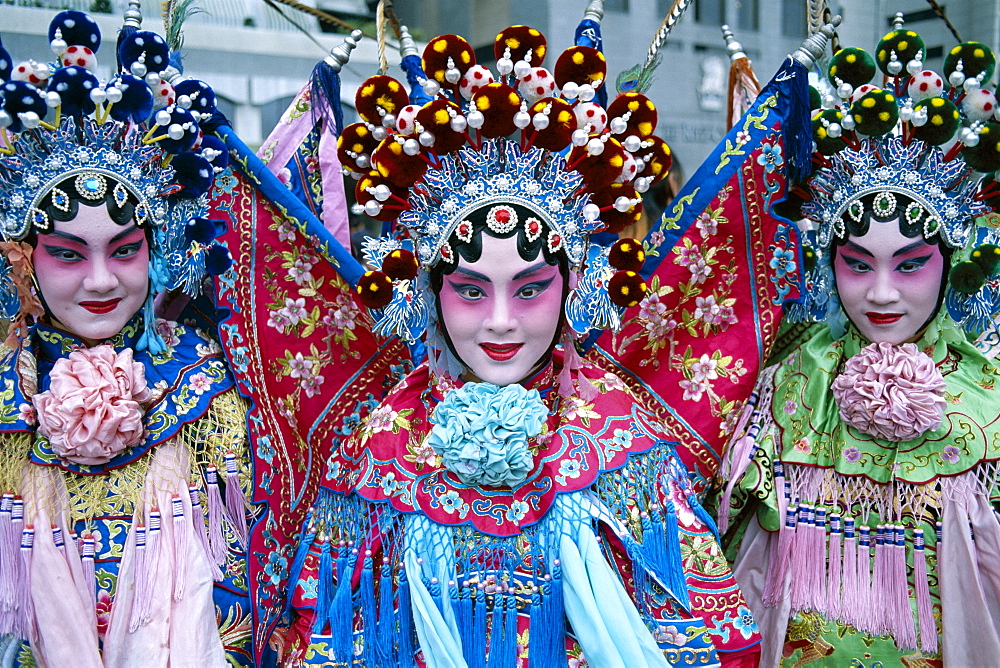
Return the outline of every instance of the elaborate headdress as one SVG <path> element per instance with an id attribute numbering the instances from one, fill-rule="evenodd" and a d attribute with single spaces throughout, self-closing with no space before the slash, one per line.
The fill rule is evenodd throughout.
<path id="1" fill-rule="evenodd" d="M 381 221 L 396 221 L 391 234 L 366 243 L 366 260 L 377 269 L 363 276 L 357 289 L 374 316 L 377 330 L 413 340 L 424 331 L 431 317 L 423 273 L 441 262 L 456 263 L 453 243 L 470 240 L 474 228 L 467 216 L 486 207 L 488 229 L 504 235 L 520 225 L 529 241 L 543 239 L 549 252 L 562 252 L 579 280 L 566 301 L 567 322 L 579 336 L 596 329 L 618 329 L 624 308 L 639 303 L 647 289 L 638 272 L 643 260 L 641 244 L 623 239 L 610 249 L 590 244 L 590 234 L 601 231 L 616 234 L 641 217 L 641 192 L 667 175 L 671 160 L 670 148 L 653 134 L 658 119 L 654 106 L 643 94 L 623 93 L 605 109 L 594 101 L 606 78 L 606 63 L 599 49 L 574 45 L 559 56 L 552 71 L 543 68 L 547 41 L 537 30 L 515 25 L 497 35 L 494 48 L 499 76 L 476 62 L 473 49 L 463 38 L 449 34 L 432 39 L 423 52 L 421 86 L 412 95 L 430 101 L 412 105 L 402 84 L 388 76 L 372 76 L 359 89 L 355 104 L 363 122 L 345 127 L 339 142 L 340 160 L 357 179 L 357 201 L 367 214 Z M 416 55 L 415 47 L 404 41 L 404 55 Z M 513 204 L 531 212 L 519 215 Z"/>
<path id="2" fill-rule="evenodd" d="M 859 48 L 843 48 L 832 58 L 829 69 L 830 93 L 812 118 L 818 167 L 810 181 L 801 211 L 816 225 L 806 250 L 807 292 L 803 303 L 792 310 L 795 317 L 822 319 L 836 311 L 830 248 L 836 239 L 845 237 L 845 218 L 861 221 L 867 203 L 881 219 L 897 210 L 896 195 L 904 195 L 911 201 L 901 213 L 910 228 L 921 228 L 925 239 L 942 243 L 955 251 L 945 300 L 952 319 L 972 333 L 989 329 L 1000 306 L 1000 282 L 997 275 L 999 232 L 988 215 L 998 191 L 993 173 L 1000 168 L 1000 128 L 996 95 L 988 87 L 996 64 L 991 50 L 978 42 L 965 42 L 951 49 L 945 59 L 943 76 L 923 68 L 924 43 L 918 34 L 903 27 L 898 15 L 894 28 L 880 40 L 874 58 Z M 880 71 L 880 86 L 870 83 Z"/>
<path id="3" fill-rule="evenodd" d="M 229 157 L 220 141 L 200 134 L 199 125 L 215 113 L 215 95 L 205 83 L 192 80 L 180 81 L 179 73 L 170 66 L 170 48 L 158 34 L 138 29 L 137 16 L 128 18 L 118 45 L 118 73 L 108 82 L 100 82 L 94 74 L 101 37 L 96 22 L 79 11 L 63 11 L 54 18 L 49 29 L 50 46 L 58 61 L 42 64 L 29 61 L 0 70 L 0 232 L 9 266 L 6 274 L 9 299 L 8 315 L 12 322 L 10 344 L 25 335 L 28 317 L 38 317 L 43 311 L 31 283 L 30 250 L 25 244 L 32 234 L 52 231 L 47 208 L 69 211 L 70 188 L 78 198 L 95 201 L 111 197 L 119 207 L 130 201 L 134 206 L 136 224 L 151 231 L 150 293 L 145 307 L 146 333 L 141 343 L 156 352 L 164 347 L 152 324 L 152 295 L 177 288 L 195 296 L 201 289 L 205 274 L 225 271 L 231 262 L 227 249 L 214 241 L 221 229 L 207 218 L 207 194 L 216 173 L 225 167 Z M 0 63 L 12 63 L 10 56 L 0 46 Z"/>

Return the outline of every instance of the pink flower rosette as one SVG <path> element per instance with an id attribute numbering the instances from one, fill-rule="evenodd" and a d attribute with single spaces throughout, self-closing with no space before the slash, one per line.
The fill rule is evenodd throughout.
<path id="1" fill-rule="evenodd" d="M 945 404 L 945 381 L 931 358 L 922 352 L 912 343 L 896 345 L 880 341 L 869 345 L 846 361 L 844 371 L 833 381 L 832 390 L 841 417 L 846 423 L 871 436 L 895 442 L 911 440 L 939 427 L 943 419 Z"/>
<path id="2" fill-rule="evenodd" d="M 140 442 L 144 436 L 144 406 L 152 397 L 146 382 L 143 365 L 133 361 L 132 349 L 126 349 L 118 353 L 108 344 L 71 352 L 68 357 L 57 360 L 51 372 L 49 389 L 34 396 L 33 401 L 38 417 L 38 431 L 47 438 L 53 450 L 60 458 L 81 465 L 97 465 L 106 463 L 123 450 Z"/>

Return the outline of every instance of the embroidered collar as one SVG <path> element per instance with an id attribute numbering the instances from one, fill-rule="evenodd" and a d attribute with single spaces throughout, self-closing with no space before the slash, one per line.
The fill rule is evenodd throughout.
<path id="1" fill-rule="evenodd" d="M 233 387 L 234 382 L 224 362 L 220 346 L 202 332 L 171 321 L 157 320 L 156 328 L 167 344 L 163 352 L 153 355 L 147 350 L 134 350 L 134 361 L 143 365 L 148 387 L 159 397 L 146 413 L 144 420 L 148 432 L 145 441 L 124 451 L 104 465 L 90 466 L 61 461 L 43 436 L 37 435 L 30 457 L 33 463 L 58 467 L 83 474 L 98 474 L 134 462 L 155 446 L 173 437 L 186 425 L 204 415 L 215 397 Z M 34 431 L 36 424 L 34 409 L 28 397 L 34 393 L 32 387 L 37 383 L 38 392 L 48 388 L 48 373 L 56 361 L 84 344 L 79 338 L 43 324 L 33 326 L 30 348 L 14 351 L 0 365 L 0 374 L 6 395 L 0 407 L 0 431 Z M 143 332 L 141 315 L 137 315 L 119 334 L 104 342 L 119 350 L 133 346 Z"/>
<path id="2" fill-rule="evenodd" d="M 326 488 L 343 495 L 355 494 L 374 502 L 389 502 L 398 512 L 422 512 L 435 522 L 447 525 L 469 524 L 490 535 L 514 535 L 543 519 L 559 494 L 583 490 L 595 483 L 601 474 L 624 467 L 630 459 L 663 446 L 672 449 L 657 419 L 640 407 L 618 378 L 586 364 L 582 370 L 601 393 L 595 402 L 588 402 L 573 394 L 561 400 L 559 408 L 550 413 L 543 431 L 530 445 L 534 465 L 524 481 L 512 487 L 466 485 L 442 465 L 442 457 L 430 444 L 431 419 L 434 403 L 451 389 L 462 385 L 461 381 L 446 380 L 429 374 L 426 363 L 410 374 L 359 427 L 342 448 L 333 454 L 328 462 Z M 550 389 L 562 361 L 557 354 L 554 362 L 525 383 L 526 389 Z M 559 394 L 547 391 L 549 402 Z"/>

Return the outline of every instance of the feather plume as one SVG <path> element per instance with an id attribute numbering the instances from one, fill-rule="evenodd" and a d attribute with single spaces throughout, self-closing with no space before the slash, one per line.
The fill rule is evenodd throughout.
<path id="1" fill-rule="evenodd" d="M 182 27 L 184 22 L 193 15 L 202 12 L 202 8 L 196 6 L 196 0 L 162 0 L 160 4 L 165 33 L 165 38 L 171 51 L 176 52 L 181 51 L 183 44 L 183 36 Z"/>
<path id="2" fill-rule="evenodd" d="M 827 6 L 827 0 L 808 0 L 808 34 L 811 35 L 818 33 L 824 22 L 824 16 Z"/>
<path id="3" fill-rule="evenodd" d="M 665 41 L 693 0 L 674 0 L 673 4 L 652 40 L 644 63 L 640 65 L 633 66 L 622 72 L 616 79 L 616 86 L 619 92 L 645 92 L 651 85 L 653 72 L 661 60 L 659 52 Z"/>

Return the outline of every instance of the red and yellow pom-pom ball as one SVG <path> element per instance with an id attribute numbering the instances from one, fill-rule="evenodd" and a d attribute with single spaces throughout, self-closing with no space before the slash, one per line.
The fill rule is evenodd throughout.
<path id="1" fill-rule="evenodd" d="M 357 291 L 363 304 L 370 309 L 378 309 L 383 308 L 391 302 L 393 294 L 392 280 L 384 273 L 380 271 L 369 271 L 360 277 L 357 287 Z"/>
<path id="2" fill-rule="evenodd" d="M 532 66 L 541 66 L 546 54 L 546 39 L 538 30 L 522 25 L 515 25 L 504 29 L 496 37 L 494 45 L 494 57 L 497 61 L 505 55 L 505 51 L 509 48 L 509 57 L 514 63 L 525 59 L 526 54 L 530 51 L 532 55 L 529 61 Z"/>
<path id="3" fill-rule="evenodd" d="M 476 62 L 475 53 L 470 44 L 463 38 L 457 35 L 443 35 L 430 40 L 424 50 L 422 60 L 423 69 L 427 76 L 433 79 L 443 86 L 457 86 L 461 78 Z M 453 81 L 448 81 L 449 59 L 452 67 L 458 71 L 458 77 Z"/>
<path id="4" fill-rule="evenodd" d="M 647 287 L 644 280 L 638 273 L 631 271 L 619 271 L 613 275 L 608 284 L 609 299 L 615 304 L 623 308 L 628 308 L 638 305 L 646 295 Z"/>
<path id="5" fill-rule="evenodd" d="M 634 239 L 624 238 L 618 240 L 611 248 L 609 252 L 608 259 L 610 265 L 617 270 L 626 271 L 638 272 L 641 268 L 645 260 L 645 253 L 641 243 Z"/>
<path id="6" fill-rule="evenodd" d="M 342 165 L 354 172 L 365 173 L 370 169 L 370 157 L 379 144 L 366 124 L 362 123 L 354 123 L 344 128 L 337 142 L 338 157 Z M 363 159 L 360 165 L 357 159 L 362 155 L 367 156 L 367 161 Z"/>
<path id="7" fill-rule="evenodd" d="M 393 280 L 411 280 L 416 277 L 419 269 L 418 263 L 413 253 L 407 249 L 396 249 L 388 254 L 383 260 L 382 267 L 382 271 Z"/>
<path id="8" fill-rule="evenodd" d="M 608 116 L 613 119 L 627 116 L 626 123 L 626 129 L 622 136 L 636 135 L 642 138 L 650 137 L 656 129 L 658 116 L 655 106 L 646 96 L 639 93 L 624 93 L 615 98 L 608 107 Z"/>
<path id="9" fill-rule="evenodd" d="M 368 78 L 359 88 L 355 97 L 356 108 L 358 113 L 364 121 L 378 126 L 383 124 L 383 115 L 380 110 L 386 114 L 396 115 L 409 101 L 405 87 L 392 77 L 384 75 L 379 75 Z"/>
<path id="10" fill-rule="evenodd" d="M 607 65 L 606 60 L 602 53 L 595 48 L 583 46 L 576 46 L 568 49 L 561 54 L 557 61 L 553 74 L 557 84 L 561 89 L 568 83 L 574 83 L 579 85 L 588 84 L 598 88 L 606 81 Z"/>
<path id="11" fill-rule="evenodd" d="M 482 112 L 485 120 L 479 131 L 482 136 L 490 139 L 508 136 L 515 131 L 514 116 L 520 109 L 521 99 L 513 88 L 503 83 L 495 82 L 482 87 L 474 97 L 474 102 L 476 109 Z"/>

